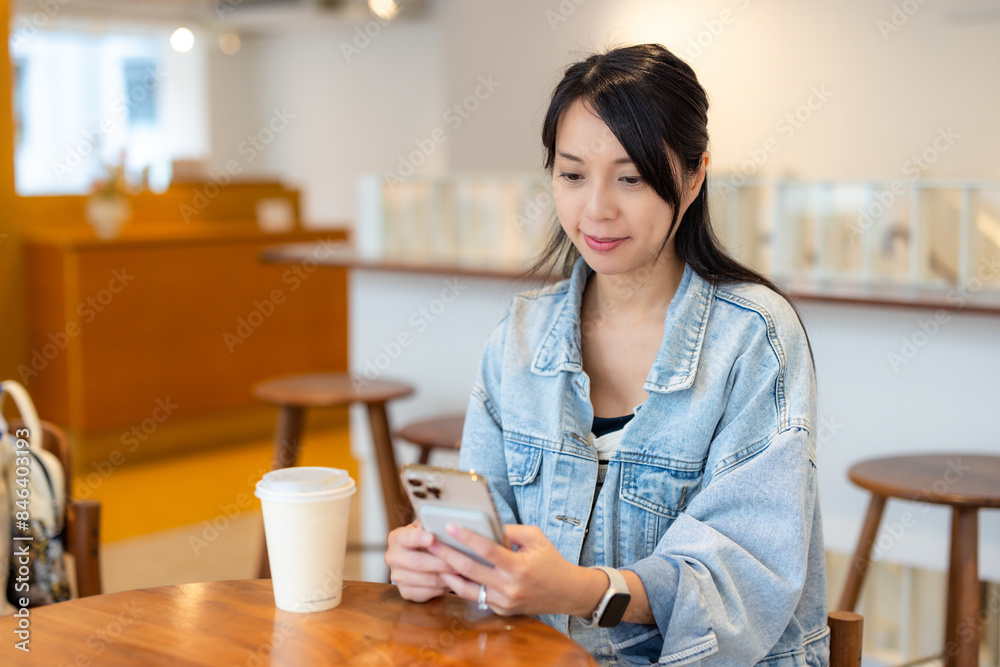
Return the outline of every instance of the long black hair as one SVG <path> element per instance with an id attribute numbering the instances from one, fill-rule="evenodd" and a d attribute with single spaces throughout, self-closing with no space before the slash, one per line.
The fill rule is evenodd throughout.
<path id="1" fill-rule="evenodd" d="M 688 175 L 696 172 L 708 147 L 707 115 L 708 97 L 691 67 L 661 45 L 643 44 L 616 49 L 589 57 L 568 67 L 562 80 L 555 89 L 542 126 L 542 140 L 545 151 L 545 167 L 550 173 L 554 165 L 558 124 L 564 112 L 576 101 L 583 102 L 601 118 L 622 145 L 641 176 L 674 211 L 667 239 L 677 225 L 675 243 L 677 256 L 709 282 L 718 283 L 749 281 L 780 291 L 768 279 L 731 258 L 723 249 L 712 229 L 707 198 L 708 178 L 680 221 L 681 188 Z M 548 268 L 567 277 L 580 253 L 557 223 L 536 265 Z M 677 174 L 670 158 L 672 151 L 685 173 Z"/>
<path id="2" fill-rule="evenodd" d="M 664 246 L 676 227 L 675 248 L 676 255 L 707 281 L 714 284 L 749 282 L 764 285 L 787 299 L 782 290 L 764 276 L 730 257 L 720 244 L 712 228 L 707 198 L 708 177 L 680 221 L 681 189 L 688 176 L 697 172 L 709 142 L 707 127 L 708 96 L 690 66 L 661 45 L 644 44 L 615 49 L 570 65 L 554 91 L 542 126 L 542 140 L 545 151 L 545 168 L 551 173 L 555 161 L 558 124 L 565 111 L 575 102 L 583 102 L 602 119 L 624 148 L 641 176 L 674 211 Z M 555 273 L 567 278 L 580 254 L 556 220 L 551 236 L 527 275 Z M 677 173 L 671 159 L 672 152 L 684 173 Z"/>

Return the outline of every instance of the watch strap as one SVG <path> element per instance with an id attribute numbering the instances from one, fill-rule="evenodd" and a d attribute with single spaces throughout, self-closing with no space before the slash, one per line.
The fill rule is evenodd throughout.
<path id="1" fill-rule="evenodd" d="M 608 577 L 610 582 L 609 591 L 614 588 L 619 592 L 627 593 L 629 592 L 626 580 L 623 574 L 617 569 L 605 566 L 594 566 L 593 569 L 597 569 L 603 571 Z"/>
<path id="2" fill-rule="evenodd" d="M 602 626 L 602 621 L 610 602 L 615 598 L 621 596 L 631 597 L 624 575 L 616 569 L 604 566 L 595 566 L 591 569 L 598 569 L 603 571 L 609 578 L 609 586 L 598 605 L 590 617 L 584 620 L 584 624 L 588 627 L 597 627 Z M 619 619 L 615 619 L 610 625 L 616 625 Z"/>

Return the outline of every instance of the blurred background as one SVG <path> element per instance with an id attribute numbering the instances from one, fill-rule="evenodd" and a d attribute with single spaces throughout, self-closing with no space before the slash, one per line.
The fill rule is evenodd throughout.
<path id="1" fill-rule="evenodd" d="M 776 279 L 793 294 L 813 343 L 820 389 L 819 457 L 833 600 L 841 587 L 869 497 L 847 481 L 846 468 L 867 456 L 933 451 L 1000 452 L 995 416 L 1000 370 L 1000 7 L 998 0 L 794 2 L 790 0 L 476 0 L 3 0 L 9 47 L 0 56 L 0 373 L 27 385 L 43 417 L 66 428 L 74 448 L 74 495 L 101 500 L 104 590 L 254 576 L 262 531 L 253 484 L 270 465 L 276 409 L 253 398 L 249 387 L 270 376 L 321 370 L 407 381 L 417 393 L 389 404 L 393 424 L 464 410 L 484 340 L 522 284 L 512 278 L 538 248 L 552 219 L 552 198 L 541 164 L 540 128 L 548 99 L 565 66 L 595 51 L 640 42 L 660 42 L 691 63 L 710 96 L 712 215 L 718 234 L 734 255 Z M 935 507 L 885 540 L 862 597 L 867 655 L 878 665 L 928 653 L 942 641 L 948 512 Z M 386 521 L 364 412 L 310 411 L 301 462 L 347 467 L 361 481 L 351 538 L 360 545 L 384 541 Z M 1000 520 L 984 511 L 980 529 L 985 665 L 998 663 Z M 376 548 L 352 560 L 350 577 L 378 580 L 386 575 Z M 264 258 L 266 248 L 317 242 L 294 259 Z M 883 527 L 901 526 L 900 508 L 889 504 Z M 397 443 L 401 463 L 417 456 L 405 443 Z"/>

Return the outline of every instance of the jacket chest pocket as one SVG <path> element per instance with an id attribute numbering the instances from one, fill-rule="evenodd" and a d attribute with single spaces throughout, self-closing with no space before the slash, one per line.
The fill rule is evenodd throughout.
<path id="1" fill-rule="evenodd" d="M 539 512 L 542 496 L 541 483 L 536 483 L 541 465 L 542 459 L 542 449 L 507 439 L 504 444 L 508 481 L 516 503 L 515 511 L 521 524 L 539 524 Z"/>
<path id="2" fill-rule="evenodd" d="M 684 463 L 677 467 L 671 467 L 654 464 L 629 461 L 622 461 L 621 466 L 621 498 L 626 502 L 668 519 L 673 519 L 683 512 L 687 505 L 700 488 L 704 470 L 704 463 Z"/>
<path id="3" fill-rule="evenodd" d="M 504 450 L 507 468 L 508 480 L 511 486 L 522 486 L 530 484 L 535 480 L 541 464 L 542 452 L 539 448 L 508 439 L 504 443 Z"/>

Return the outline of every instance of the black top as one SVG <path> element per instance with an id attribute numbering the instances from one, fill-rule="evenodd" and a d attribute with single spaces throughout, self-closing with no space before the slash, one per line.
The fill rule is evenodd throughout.
<path id="1" fill-rule="evenodd" d="M 599 417 L 595 416 L 592 425 L 592 431 L 596 437 L 600 437 L 609 433 L 620 430 L 625 427 L 634 416 L 634 414 L 630 414 L 625 416 L 609 418 Z"/>

